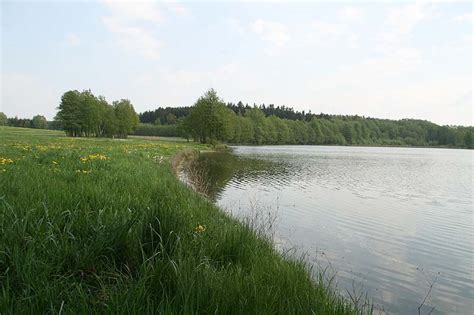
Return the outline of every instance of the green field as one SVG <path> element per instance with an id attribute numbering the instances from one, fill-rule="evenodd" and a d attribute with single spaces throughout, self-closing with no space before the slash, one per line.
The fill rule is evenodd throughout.
<path id="1" fill-rule="evenodd" d="M 354 308 L 321 280 L 322 276 L 313 281 L 309 277 L 313 271 L 299 259 L 284 257 L 277 252 L 265 236 L 251 228 L 251 223 L 239 223 L 199 195 L 191 191 L 175 178 L 170 166 L 170 158 L 184 148 L 203 150 L 207 146 L 178 142 L 138 139 L 120 140 L 88 138 L 67 138 L 60 132 L 0 127 L 0 314 L 146 313 L 263 314 L 356 314 Z"/>

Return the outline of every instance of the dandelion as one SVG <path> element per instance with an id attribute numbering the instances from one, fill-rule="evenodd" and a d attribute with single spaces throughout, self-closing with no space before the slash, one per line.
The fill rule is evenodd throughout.
<path id="1" fill-rule="evenodd" d="M 93 154 L 83 157 L 81 157 L 80 160 L 84 163 L 88 161 L 97 160 L 108 160 L 109 158 L 104 155 L 100 154 Z"/>
<path id="2" fill-rule="evenodd" d="M 201 233 L 205 231 L 206 230 L 205 226 L 204 226 L 200 224 L 198 224 L 195 229 L 195 230 L 197 233 Z"/>
<path id="3" fill-rule="evenodd" d="M 0 165 L 2 165 L 11 164 L 15 162 L 13 160 L 8 158 L 4 158 L 0 157 Z"/>
<path id="4" fill-rule="evenodd" d="M 36 148 L 41 151 L 47 151 L 49 149 L 48 146 L 42 145 L 36 145 Z"/>

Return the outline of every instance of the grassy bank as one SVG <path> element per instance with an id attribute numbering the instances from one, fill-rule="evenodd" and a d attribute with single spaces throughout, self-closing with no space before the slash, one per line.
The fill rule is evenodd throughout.
<path id="1" fill-rule="evenodd" d="M 320 282 L 310 281 L 308 268 L 302 263 L 279 255 L 270 243 L 247 225 L 238 223 L 200 196 L 188 189 L 173 176 L 169 161 L 172 156 L 184 148 L 206 149 L 206 147 L 190 144 L 141 140 L 79 139 L 62 137 L 62 133 L 3 127 L 0 133 L 0 313 L 36 314 L 41 313 L 153 313 L 284 314 L 355 314 L 349 304 Z"/>

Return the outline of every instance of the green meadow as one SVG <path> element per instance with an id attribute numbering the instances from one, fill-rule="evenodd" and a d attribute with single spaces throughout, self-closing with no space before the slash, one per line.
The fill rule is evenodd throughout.
<path id="1" fill-rule="evenodd" d="M 183 149 L 210 150 L 209 146 L 190 143 L 142 139 L 68 138 L 61 132 L 5 127 L 0 127 L 0 314 L 94 314 L 98 313 L 247 314 L 358 314 L 356 309 L 324 280 L 324 276 L 305 263 L 303 258 L 280 254 L 264 232 L 252 228 L 252 221 L 237 221 L 177 180 L 171 168 L 171 159 Z"/>

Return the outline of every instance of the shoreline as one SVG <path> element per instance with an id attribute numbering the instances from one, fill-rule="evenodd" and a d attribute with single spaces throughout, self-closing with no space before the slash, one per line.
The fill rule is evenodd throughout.
<path id="1" fill-rule="evenodd" d="M 254 147 L 271 146 L 301 146 L 330 147 L 354 147 L 377 148 L 408 148 L 431 149 L 443 149 L 464 150 L 474 150 L 469 148 L 459 147 L 437 146 L 422 146 L 400 145 L 366 145 L 368 144 L 361 145 L 353 144 L 349 145 L 327 144 L 235 144 L 229 143 L 225 145 L 228 145 L 229 147 L 242 146 Z"/>
<path id="2" fill-rule="evenodd" d="M 2 157 L 5 161 L 0 186 L 5 195 L 4 214 L 0 221 L 3 234 L 0 243 L 4 249 L 0 267 L 10 271 L 0 276 L 4 282 L 6 295 L 0 306 L 4 313 L 56 312 L 61 309 L 67 313 L 141 313 L 272 314 L 311 313 L 340 315 L 370 313 L 370 309 L 360 310 L 326 281 L 311 276 L 316 270 L 305 262 L 303 257 L 281 254 L 263 233 L 254 229 L 251 222 L 242 222 L 230 216 L 210 201 L 184 185 L 173 173 L 203 150 L 210 150 L 211 146 L 146 141 L 104 141 L 94 138 L 75 141 L 65 137 L 44 137 L 42 133 L 18 132 L 7 128 L 2 135 L 4 140 Z M 29 237 L 27 247 L 21 235 Z M 72 194 L 64 191 L 81 192 Z"/>

